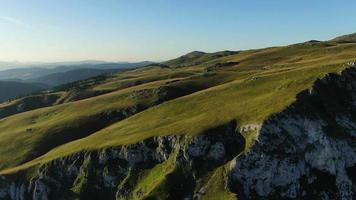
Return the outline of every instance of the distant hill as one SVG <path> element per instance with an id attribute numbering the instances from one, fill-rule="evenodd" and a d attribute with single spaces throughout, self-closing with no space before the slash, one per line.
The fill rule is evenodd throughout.
<path id="1" fill-rule="evenodd" d="M 222 57 L 232 55 L 239 53 L 238 51 L 223 51 L 212 53 L 207 53 L 199 51 L 194 51 L 177 58 L 163 63 L 164 64 L 174 68 L 177 67 L 184 67 L 194 65 L 198 65 L 208 61 L 211 60 Z"/>
<path id="2" fill-rule="evenodd" d="M 42 84 L 36 83 L 28 83 L 12 81 L 0 81 L 0 102 L 2 102 L 10 99 L 13 98 L 25 95 L 30 94 L 34 92 L 38 92 L 39 91 L 47 88 L 47 86 Z"/>
<path id="3" fill-rule="evenodd" d="M 337 37 L 331 40 L 332 42 L 347 43 L 356 43 L 356 33 L 352 33 L 354 34 L 350 34 Z"/>
<path id="4" fill-rule="evenodd" d="M 58 72 L 58 70 L 55 70 L 44 68 L 30 67 L 32 68 L 20 68 L 10 69 L 2 71 L 0 71 L 0 80 L 18 79 L 25 80 L 33 78 L 36 78 L 50 74 L 52 72 Z"/>
<path id="5" fill-rule="evenodd" d="M 64 72 L 60 72 L 51 74 L 34 79 L 31 79 L 30 81 L 42 83 L 51 86 L 56 86 L 68 83 L 86 79 L 88 78 L 97 76 L 110 73 L 121 71 L 123 69 L 74 69 L 76 70 L 72 70 Z"/>
<path id="6" fill-rule="evenodd" d="M 4 70 L 7 69 L 11 69 L 28 67 L 35 68 L 54 68 L 59 66 L 70 65 L 84 65 L 84 64 L 88 65 L 93 64 L 97 64 L 112 63 L 112 62 L 93 60 L 84 60 L 83 61 L 79 61 L 59 62 L 52 62 L 48 63 L 44 62 L 28 62 L 10 61 L 12 62 L 6 61 L 0 61 L 0 68 Z M 121 62 L 124 63 L 126 62 Z"/>

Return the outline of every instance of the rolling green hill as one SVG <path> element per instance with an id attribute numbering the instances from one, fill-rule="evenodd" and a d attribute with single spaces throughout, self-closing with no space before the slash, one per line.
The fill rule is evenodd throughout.
<path id="1" fill-rule="evenodd" d="M 273 116 L 290 107 L 297 99 L 298 94 L 313 87 L 316 81 L 331 73 L 338 74 L 348 67 L 347 63 L 356 60 L 356 44 L 333 41 L 325 42 L 313 41 L 287 46 L 235 52 L 227 51 L 214 53 L 194 52 L 166 62 L 103 77 L 97 80 L 89 79 L 83 82 L 77 82 L 58 89 L 45 95 L 52 100 L 45 103 L 27 106 L 25 112 L 18 112 L 19 105 L 31 99 L 44 97 L 30 97 L 0 106 L 0 150 L 0 172 L 6 179 L 13 180 L 20 185 L 32 183 L 40 185 L 48 185 L 41 192 L 45 195 L 53 195 L 60 194 L 63 199 L 85 198 L 105 195 L 109 199 L 174 199 L 172 194 L 199 195 L 203 199 L 232 199 L 243 196 L 243 192 L 229 189 L 228 180 L 234 158 L 253 149 L 255 141 L 259 139 L 259 129 Z M 210 149 L 205 158 L 200 158 L 200 148 Z M 59 169 L 66 171 L 68 175 L 56 174 Z M 60 184 L 71 185 L 68 187 L 56 187 Z M 221 150 L 225 156 L 219 159 Z"/>

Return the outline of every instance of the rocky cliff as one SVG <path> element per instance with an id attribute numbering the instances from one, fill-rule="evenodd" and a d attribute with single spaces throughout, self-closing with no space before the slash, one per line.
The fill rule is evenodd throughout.
<path id="1" fill-rule="evenodd" d="M 114 148 L 104 149 L 100 151 L 91 151 L 79 153 L 49 163 L 35 170 L 34 175 L 30 179 L 28 172 L 6 177 L 2 176 L 0 180 L 0 198 L 21 200 L 26 199 L 73 199 L 77 198 L 84 199 L 130 199 L 136 197 L 143 197 L 142 191 L 134 191 L 136 183 L 142 174 L 140 172 L 152 169 L 159 164 L 172 160 L 175 170 L 168 174 L 166 183 L 172 186 L 166 197 L 169 199 L 178 199 L 198 197 L 200 188 L 198 185 L 199 180 L 206 173 L 219 166 L 223 165 L 241 152 L 244 144 L 243 137 L 235 132 L 236 124 L 234 121 L 226 125 L 210 130 L 203 134 L 195 137 L 185 136 L 167 136 L 150 138 L 136 144 L 122 146 Z M 173 188 L 180 184 L 181 188 Z M 166 173 L 162 171 L 158 173 Z"/>
<path id="2" fill-rule="evenodd" d="M 241 199 L 346 199 L 356 199 L 355 179 L 356 165 L 356 81 L 356 68 L 349 68 L 342 72 L 341 75 L 331 74 L 317 81 L 311 89 L 298 95 L 296 102 L 282 112 L 275 115 L 265 121 L 260 130 L 258 139 L 249 152 L 235 158 L 232 167 L 230 178 L 230 188 L 240 195 Z"/>

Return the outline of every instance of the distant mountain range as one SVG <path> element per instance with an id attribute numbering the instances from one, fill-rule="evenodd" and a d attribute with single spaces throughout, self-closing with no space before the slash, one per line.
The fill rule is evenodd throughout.
<path id="1" fill-rule="evenodd" d="M 92 77 L 93 77 L 101 75 L 121 71 L 124 69 L 75 69 L 70 71 L 54 73 L 40 77 L 35 79 L 32 79 L 29 81 L 41 83 L 45 84 L 49 86 L 56 86 L 68 83 L 86 79 Z"/>
<path id="2" fill-rule="evenodd" d="M 3 70 L 8 69 L 21 68 L 26 67 L 30 67 L 49 68 L 54 68 L 59 66 L 72 65 L 92 65 L 110 63 L 118 63 L 123 64 L 128 63 L 130 62 L 111 62 L 95 60 L 84 60 L 82 61 L 78 61 L 58 62 L 29 62 L 9 61 L 0 61 L 0 69 L 4 69 Z"/>
<path id="3" fill-rule="evenodd" d="M 83 69 L 124 69 L 144 66 L 149 64 L 152 62 L 123 63 L 125 62 L 119 63 L 96 63 L 98 64 L 91 63 L 87 63 L 77 62 L 77 64 L 71 64 L 73 65 L 62 63 L 58 63 L 60 64 L 53 68 L 53 63 L 40 65 L 32 65 L 25 67 L 21 67 L 0 71 L 0 80 L 5 80 L 18 79 L 27 80 L 34 79 L 51 74 L 70 71 L 72 70 Z"/>
<path id="4" fill-rule="evenodd" d="M 25 95 L 37 91 L 54 87 L 59 85 L 77 81 L 100 75 L 106 74 L 148 65 L 153 63 L 147 61 L 134 63 L 122 62 L 114 63 L 99 61 L 79 61 L 77 62 L 53 63 L 40 64 L 36 63 L 32 65 L 27 64 L 23 64 L 22 67 L 16 68 L 22 64 L 20 63 L 0 62 L 0 66 L 15 67 L 12 69 L 7 69 L 0 72 L 0 102 L 19 96 Z"/>

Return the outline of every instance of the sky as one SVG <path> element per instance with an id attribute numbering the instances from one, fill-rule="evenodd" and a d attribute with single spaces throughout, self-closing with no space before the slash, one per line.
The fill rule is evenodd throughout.
<path id="1" fill-rule="evenodd" d="M 31 62 L 35 61 L 48 62 L 83 60 L 128 61 L 160 61 L 173 58 L 195 50 L 210 52 L 225 50 L 240 50 L 297 43 L 313 39 L 324 40 L 330 39 L 336 36 L 356 32 L 356 0 L 271 0 L 267 1 L 257 0 L 60 0 L 56 1 L 44 0 L 0 0 L 0 61 L 12 61 Z"/>

